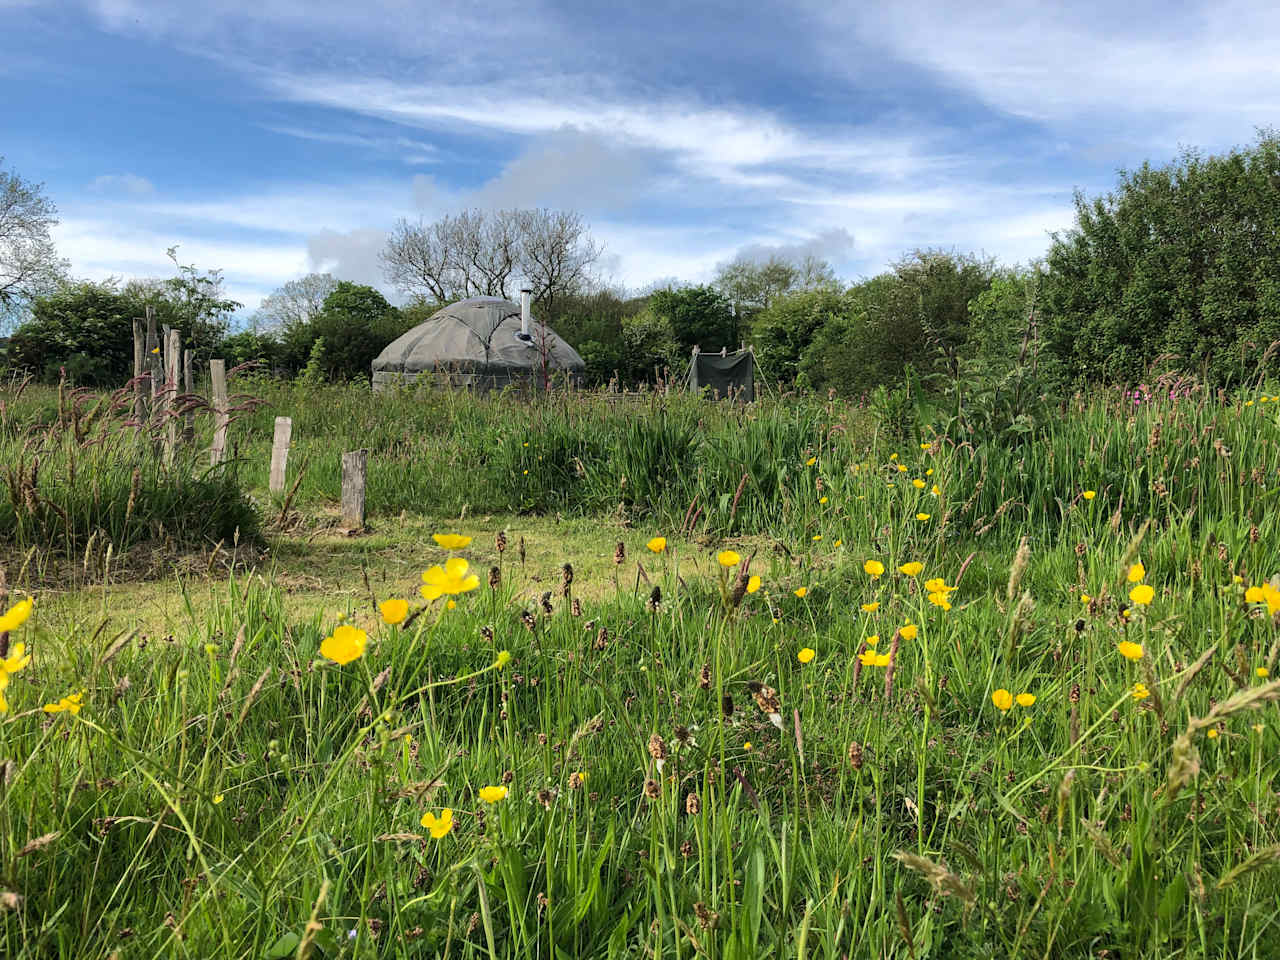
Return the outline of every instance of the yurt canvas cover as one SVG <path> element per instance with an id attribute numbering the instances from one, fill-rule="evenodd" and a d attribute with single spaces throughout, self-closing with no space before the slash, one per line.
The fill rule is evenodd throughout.
<path id="1" fill-rule="evenodd" d="M 705 388 L 708 395 L 714 398 L 732 397 L 749 402 L 754 400 L 754 353 L 748 349 L 726 354 L 695 352 L 691 360 L 688 380 L 690 389 L 696 392 Z"/>
<path id="2" fill-rule="evenodd" d="M 491 296 L 462 300 L 444 308 L 388 345 L 372 363 L 373 388 L 376 392 L 396 383 L 408 384 L 425 375 L 444 384 L 491 389 L 519 383 L 541 386 L 545 350 L 547 374 L 553 379 L 567 378 L 576 383 L 582 380 L 585 365 L 577 352 L 551 329 L 530 318 L 528 342 L 521 339 L 521 306 L 511 301 Z"/>

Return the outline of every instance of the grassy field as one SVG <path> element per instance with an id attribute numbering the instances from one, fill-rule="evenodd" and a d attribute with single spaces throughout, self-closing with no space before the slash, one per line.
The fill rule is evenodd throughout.
<path id="1" fill-rule="evenodd" d="M 31 590 L 35 611 L 11 613 L 0 725 L 0 957 L 156 957 L 1280 957 L 1280 702 L 1275 494 L 1280 488 L 1280 405 L 1273 398 L 1182 396 L 1134 406 L 1117 395 L 1074 399 L 1021 446 L 994 448 L 921 425 L 904 437 L 845 404 L 784 399 L 740 410 L 678 398 L 561 397 L 544 404 L 423 393 L 376 399 L 350 389 L 240 385 L 263 403 L 232 425 L 235 464 L 210 472 L 193 452 L 166 471 L 117 415 L 73 416 L 74 402 L 36 389 L 6 398 L 0 431 L 11 496 L 0 508 L 13 606 Z M 369 532 L 342 536 L 334 519 L 338 454 L 360 445 L 371 451 Z M 294 416 L 296 490 L 287 503 L 264 490 L 272 419 Z M 448 550 L 433 533 L 473 538 Z"/>

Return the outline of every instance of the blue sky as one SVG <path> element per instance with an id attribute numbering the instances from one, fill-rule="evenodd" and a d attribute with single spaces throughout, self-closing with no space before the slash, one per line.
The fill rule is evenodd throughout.
<path id="1" fill-rule="evenodd" d="M 1050 231 L 1071 226 L 1073 187 L 1095 194 L 1112 188 L 1117 168 L 1168 162 L 1184 144 L 1213 152 L 1254 141 L 1256 127 L 1280 125 L 1280 7 L 1273 3 L 1136 3 L 916 2 L 911 4 L 478 2 L 439 5 L 401 0 L 256 0 L 42 2 L 0 0 L 0 83 L 5 92 L 0 148 L 6 167 L 44 186 L 61 213 L 55 239 L 78 277 L 168 276 L 165 249 L 178 243 L 180 260 L 223 270 L 228 292 L 251 308 L 280 284 L 316 269 L 392 291 L 381 276 L 376 253 L 397 218 L 432 218 L 470 206 L 547 206 L 581 211 L 606 250 L 604 273 L 632 289 L 673 278 L 699 282 L 738 253 L 811 252 L 829 259 L 847 280 L 870 275 L 915 246 L 954 247 L 1021 263 L 1044 254 Z"/>

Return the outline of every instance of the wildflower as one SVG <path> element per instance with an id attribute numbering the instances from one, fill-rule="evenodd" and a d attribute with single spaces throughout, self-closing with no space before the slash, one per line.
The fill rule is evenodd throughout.
<path id="1" fill-rule="evenodd" d="M 817 461 L 816 455 L 815 457 L 810 457 L 806 462 L 806 466 L 814 466 Z"/>
<path id="2" fill-rule="evenodd" d="M 1025 708 L 1030 707 L 1036 702 L 1037 698 L 1035 695 L 1025 692 L 1017 695 L 1015 699 L 1018 705 Z"/>
<path id="3" fill-rule="evenodd" d="M 479 585 L 479 577 L 475 574 L 468 574 L 469 564 L 465 559 L 458 557 L 450 557 L 443 566 L 434 566 L 423 572 L 420 593 L 428 602 L 433 602 L 444 594 L 455 595 L 476 589 Z"/>
<path id="4" fill-rule="evenodd" d="M 740 555 L 736 552 L 732 550 L 724 550 L 717 553 L 717 560 L 720 566 L 724 568 L 730 568 L 740 563 L 741 559 Z"/>
<path id="5" fill-rule="evenodd" d="M 1092 490 L 1087 490 L 1082 493 L 1083 498 L 1088 501 L 1094 499 L 1096 495 L 1096 491 Z"/>
<path id="6" fill-rule="evenodd" d="M 320 654 L 341 666 L 360 658 L 364 653 L 367 643 L 367 634 L 362 630 L 347 624 L 341 624 L 321 643 Z"/>
<path id="7" fill-rule="evenodd" d="M 1140 584 L 1132 589 L 1129 594 L 1130 600 L 1137 605 L 1147 605 L 1151 603 L 1154 597 L 1154 589 L 1150 586 L 1146 584 Z"/>
<path id="8" fill-rule="evenodd" d="M 880 639 L 879 635 L 871 635 L 866 638 L 865 642 L 868 647 L 872 648 L 876 647 Z"/>
<path id="9" fill-rule="evenodd" d="M 864 612 L 874 612 L 880 607 L 879 601 L 875 601 L 868 603 L 861 604 L 861 610 Z"/>
<path id="10" fill-rule="evenodd" d="M 947 594 L 942 592 L 934 592 L 927 595 L 930 603 L 941 608 L 945 611 L 948 611 L 953 607 L 947 598 Z"/>
<path id="11" fill-rule="evenodd" d="M 822 534 L 817 534 L 812 537 L 812 541 L 816 542 L 820 541 L 824 538 Z"/>
<path id="12" fill-rule="evenodd" d="M 1136 661 L 1142 658 L 1144 653 L 1144 649 L 1142 644 L 1129 641 L 1122 641 L 1117 644 L 1117 650 L 1127 659 Z"/>
<path id="13" fill-rule="evenodd" d="M 750 741 L 746 741 L 743 746 L 745 751 L 749 751 L 753 749 L 753 745 Z"/>
<path id="14" fill-rule="evenodd" d="M 795 596 L 802 599 L 807 595 L 807 587 L 802 586 L 793 591 Z"/>
<path id="15" fill-rule="evenodd" d="M 522 471 L 522 475 L 527 476 L 529 473 L 529 471 L 530 470 L 526 469 Z"/>
<path id="16" fill-rule="evenodd" d="M 1146 571 L 1144 565 L 1140 562 L 1132 565 L 1129 569 L 1127 576 L 1128 582 L 1133 583 L 1140 582 L 1146 576 Z"/>
<path id="17" fill-rule="evenodd" d="M 916 520 L 923 522 L 927 521 L 931 518 L 931 514 L 922 512 L 916 514 Z"/>
<path id="18" fill-rule="evenodd" d="M 46 704 L 42 707 L 43 711 L 50 714 L 64 712 L 69 712 L 73 714 L 77 714 L 81 711 L 82 704 L 83 692 L 77 692 L 60 698 L 56 703 Z"/>
<path id="19" fill-rule="evenodd" d="M 424 812 L 419 823 L 430 832 L 431 838 L 440 839 L 451 831 L 453 824 L 453 810 L 449 808 L 444 808 L 438 817 L 430 811 Z M 486 788 L 503 790 L 505 796 L 505 788 Z"/>
<path id="20" fill-rule="evenodd" d="M 859 659 L 864 666 L 883 667 L 889 664 L 891 657 L 890 653 L 879 654 L 874 651 L 869 649 L 859 654 Z"/>
<path id="21" fill-rule="evenodd" d="M 150 352 L 152 354 L 158 354 L 160 353 L 160 349 L 157 345 L 157 347 L 153 347 Z"/>
<path id="22" fill-rule="evenodd" d="M 879 560 L 866 560 L 863 565 L 864 572 L 869 575 L 872 579 L 876 579 L 884 573 L 885 567 Z"/>
<path id="23" fill-rule="evenodd" d="M 433 534 L 433 540 L 442 548 L 448 550 L 454 550 L 463 549 L 471 543 L 473 538 L 470 536 L 455 534 L 438 534 Z"/>
<path id="24" fill-rule="evenodd" d="M 912 480 L 913 486 L 917 489 L 923 489 L 926 485 L 925 480 L 918 478 Z"/>
<path id="25" fill-rule="evenodd" d="M 1249 400 L 1244 403 L 1245 408 L 1246 407 L 1250 407 L 1254 405 L 1254 401 L 1253 400 Z"/>
<path id="26" fill-rule="evenodd" d="M 1249 587 L 1245 593 L 1245 601 L 1251 603 L 1266 603 L 1268 610 L 1268 614 L 1273 615 L 1280 610 L 1280 590 L 1268 583 L 1258 586 Z"/>
<path id="27" fill-rule="evenodd" d="M 1256 668 L 1255 672 L 1257 677 L 1264 679 L 1268 678 L 1270 674 L 1269 668 L 1262 666 Z"/>
<path id="28" fill-rule="evenodd" d="M 819 498 L 818 503 L 821 505 L 827 503 L 829 498 L 827 496 L 823 496 Z"/>
<path id="29" fill-rule="evenodd" d="M 585 784 L 589 774 L 585 771 L 577 771 L 570 774 L 568 781 L 569 789 L 578 790 Z"/>
<path id="30" fill-rule="evenodd" d="M 9 684 L 9 675 L 5 670 L 0 670 L 0 714 L 7 713 L 9 708 L 7 702 L 4 697 L 3 693 Z"/>
<path id="31" fill-rule="evenodd" d="M 891 462 L 892 461 L 896 461 L 897 460 L 899 455 L 896 452 L 891 454 L 889 458 Z"/>
<path id="32" fill-rule="evenodd" d="M 912 561 L 900 566 L 899 570 L 902 574 L 913 577 L 922 572 L 924 565 L 920 562 Z"/>
<path id="33" fill-rule="evenodd" d="M 494 804 L 506 798 L 508 794 L 508 788 L 505 786 L 485 786 L 479 790 L 479 796 L 482 801 L 489 804 Z"/>
<path id="34" fill-rule="evenodd" d="M 507 650 L 503 650 L 498 653 L 494 666 L 498 669 L 502 669 L 511 661 L 512 657 L 511 653 Z"/>
<path id="35" fill-rule="evenodd" d="M 802 664 L 807 664 L 815 658 L 816 652 L 811 648 L 805 647 L 798 652 L 797 657 L 798 661 Z"/>
<path id="36" fill-rule="evenodd" d="M 1003 712 L 1006 712 L 1012 708 L 1014 701 L 1013 695 L 1006 689 L 1002 688 L 993 692 L 991 698 L 994 705 Z"/>
<path id="37" fill-rule="evenodd" d="M 212 803 L 215 805 L 221 804 L 224 799 L 224 795 L 220 793 L 212 797 Z"/>
<path id="38" fill-rule="evenodd" d="M 1206 735 L 1209 739 L 1216 739 L 1219 735 L 1219 731 L 1215 728 L 1211 728 Z"/>
<path id="39" fill-rule="evenodd" d="M 13 645 L 10 656 L 0 662 L 0 675 L 17 673 L 29 664 L 31 657 L 26 652 L 24 643 L 19 642 Z"/>
<path id="40" fill-rule="evenodd" d="M 10 632 L 18 629 L 30 616 L 34 603 L 33 598 L 29 597 L 14 605 L 0 617 L 0 633 Z"/>
<path id="41" fill-rule="evenodd" d="M 931 494 L 936 497 L 940 495 L 941 491 L 938 485 L 934 484 L 931 488 Z"/>
<path id="42" fill-rule="evenodd" d="M 1081 603 L 1086 604 L 1090 603 L 1092 599 L 1087 593 L 1082 593 L 1080 596 Z"/>
<path id="43" fill-rule="evenodd" d="M 915 624 L 908 623 L 900 628 L 898 632 L 903 640 L 912 640 L 916 638 L 918 634 L 918 628 Z"/>
<path id="44" fill-rule="evenodd" d="M 408 602 L 400 598 L 391 598 L 380 604 L 379 608 L 381 616 L 384 622 L 390 625 L 401 624 L 405 619 L 408 612 Z"/>
<path id="45" fill-rule="evenodd" d="M 749 579 L 746 587 L 746 591 L 749 595 L 759 591 L 761 584 L 761 578 L 757 575 L 752 575 Z"/>
<path id="46" fill-rule="evenodd" d="M 833 546 L 837 548 L 841 546 L 842 546 L 842 540 L 840 539 L 836 539 L 833 544 Z"/>
<path id="47" fill-rule="evenodd" d="M 906 465 L 901 463 L 897 465 L 897 471 L 900 473 L 905 473 L 908 469 Z"/>
<path id="48" fill-rule="evenodd" d="M 928 476 L 932 476 L 934 473 L 934 468 L 930 468 L 926 470 L 925 475 Z"/>
<path id="49" fill-rule="evenodd" d="M 944 578 L 933 578 L 925 582 L 925 589 L 930 592 L 947 594 L 957 589 L 957 587 L 947 585 Z"/>
<path id="50" fill-rule="evenodd" d="M 931 450 L 932 446 L 931 442 L 920 442 L 920 449 L 923 451 L 927 451 Z"/>
<path id="51" fill-rule="evenodd" d="M 649 550 L 654 553 L 662 553 L 667 548 L 667 541 L 665 537 L 658 536 L 649 540 L 646 545 Z"/>
<path id="52" fill-rule="evenodd" d="M 1138 682 L 1134 684 L 1131 692 L 1132 698 L 1136 701 L 1140 701 L 1150 696 L 1150 692 L 1144 683 Z"/>

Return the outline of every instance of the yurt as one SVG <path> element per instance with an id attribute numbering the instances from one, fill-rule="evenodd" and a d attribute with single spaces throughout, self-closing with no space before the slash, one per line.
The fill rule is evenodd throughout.
<path id="1" fill-rule="evenodd" d="M 459 301 L 443 308 L 387 346 L 372 363 L 372 384 L 375 391 L 427 377 L 440 384 L 498 390 L 512 384 L 539 388 L 546 382 L 582 382 L 585 364 L 576 351 L 550 328 L 533 320 L 529 310 L 529 291 L 522 291 L 522 304 L 495 297 L 476 297 Z"/>

